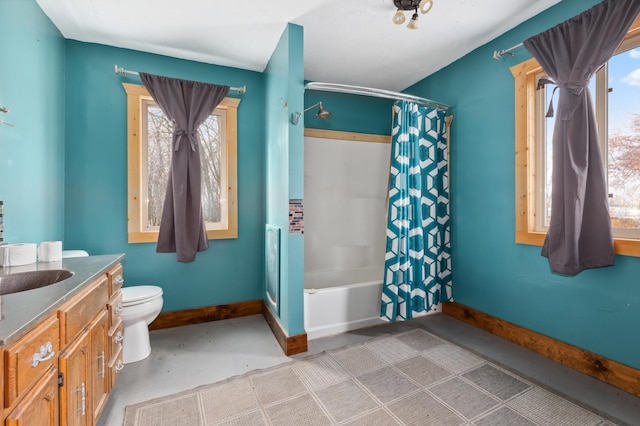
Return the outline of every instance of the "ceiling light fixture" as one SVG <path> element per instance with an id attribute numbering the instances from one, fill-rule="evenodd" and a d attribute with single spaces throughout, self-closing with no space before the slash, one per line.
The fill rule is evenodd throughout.
<path id="1" fill-rule="evenodd" d="M 419 18 L 418 9 L 423 14 L 429 13 L 433 5 L 433 0 L 393 0 L 394 5 L 396 6 L 397 10 L 391 21 L 399 26 L 406 21 L 404 11 L 408 11 L 413 10 L 414 12 L 407 26 L 410 29 L 418 29 L 418 16 Z"/>

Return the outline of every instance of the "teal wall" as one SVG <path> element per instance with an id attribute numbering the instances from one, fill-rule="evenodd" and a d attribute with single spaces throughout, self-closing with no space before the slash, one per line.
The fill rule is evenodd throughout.
<path id="1" fill-rule="evenodd" d="M 38 243 L 49 240 L 62 240 L 64 228 L 64 149 L 65 137 L 64 118 L 65 114 L 64 81 L 65 41 L 59 32 L 33 0 L 0 0 L 0 105 L 10 108 L 10 113 L 0 113 L 0 119 L 17 124 L 14 128 L 0 124 L 0 199 L 5 203 L 4 238 L 7 243 L 26 242 Z"/>
<path id="2" fill-rule="evenodd" d="M 288 235 L 289 213 L 289 199 L 302 199 L 304 184 L 304 149 L 303 137 L 304 121 L 302 117 L 297 127 L 291 124 L 290 116 L 293 112 L 302 110 L 304 97 L 303 80 L 303 31 L 301 26 L 289 24 L 280 39 L 265 70 L 265 105 L 266 125 L 265 130 L 267 150 L 266 181 L 266 223 L 279 227 L 281 231 L 280 274 L 280 306 L 279 321 L 289 336 L 304 333 L 303 297 L 304 279 L 304 235 Z"/>
<path id="3" fill-rule="evenodd" d="M 640 369 L 640 340 L 637 336 L 640 322 L 640 258 L 617 256 L 615 267 L 584 271 L 573 278 L 551 274 L 546 258 L 540 256 L 540 247 L 515 244 L 514 129 L 514 80 L 508 68 L 531 57 L 525 49 L 520 49 L 514 58 L 507 56 L 496 62 L 492 57 L 493 51 L 508 48 L 577 14 L 597 3 L 593 0 L 564 0 L 555 6 L 413 86 L 407 92 L 431 98 L 454 106 L 452 127 L 451 152 L 453 295 L 457 302 L 634 367 Z"/>
<path id="4" fill-rule="evenodd" d="M 91 254 L 125 253 L 126 285 L 155 284 L 164 289 L 164 312 L 257 299 L 262 299 L 264 261 L 263 257 L 265 200 L 264 193 L 264 79 L 261 73 L 188 61 L 134 51 L 68 40 L 66 44 L 66 130 L 67 134 L 66 159 L 65 244 L 68 248 L 86 249 Z M 233 86 L 247 85 L 247 93 L 242 96 L 238 111 L 238 195 L 239 229 L 237 239 L 211 240 L 208 251 L 199 253 L 194 263 L 177 263 L 174 254 L 156 254 L 155 243 L 127 244 L 127 97 L 122 85 L 123 81 L 140 84 L 139 77 L 133 76 L 124 79 L 114 73 L 114 63 L 128 69 L 175 77 Z"/>
<path id="5" fill-rule="evenodd" d="M 394 101 L 386 99 L 363 96 L 312 90 L 306 90 L 304 100 L 305 108 L 311 107 L 318 102 L 323 102 L 323 107 L 332 113 L 332 117 L 328 119 L 321 119 L 316 117 L 317 107 L 312 109 L 305 113 L 304 122 L 306 128 L 363 133 L 381 135 L 391 135 L 392 106 Z"/>

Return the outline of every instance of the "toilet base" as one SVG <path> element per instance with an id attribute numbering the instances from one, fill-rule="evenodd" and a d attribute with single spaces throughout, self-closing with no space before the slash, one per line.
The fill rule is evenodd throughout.
<path id="1" fill-rule="evenodd" d="M 123 352 L 123 359 L 124 365 L 142 360 L 148 357 L 151 351 L 148 326 L 144 320 L 129 325 L 124 329 Z"/>

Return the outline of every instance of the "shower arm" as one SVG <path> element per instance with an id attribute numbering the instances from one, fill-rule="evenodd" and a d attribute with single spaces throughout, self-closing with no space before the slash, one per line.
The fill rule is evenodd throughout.
<path id="1" fill-rule="evenodd" d="M 303 110 L 303 114 L 304 113 L 314 108 L 319 105 L 320 105 L 320 102 L 317 102 L 317 103 Z"/>

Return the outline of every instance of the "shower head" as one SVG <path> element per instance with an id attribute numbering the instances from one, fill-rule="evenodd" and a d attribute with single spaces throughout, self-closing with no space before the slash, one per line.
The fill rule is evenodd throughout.
<path id="1" fill-rule="evenodd" d="M 331 113 L 323 107 L 322 102 L 319 102 L 303 110 L 303 113 L 309 111 L 317 106 L 318 110 L 315 116 L 321 119 L 327 119 L 332 117 Z M 291 120 L 292 124 L 297 125 L 300 117 L 303 114 L 299 112 L 292 113 Z"/>
<path id="2" fill-rule="evenodd" d="M 332 114 L 327 110 L 323 108 L 322 102 L 318 102 L 318 107 L 319 105 L 318 111 L 316 114 L 317 117 L 322 119 L 326 119 L 331 118 Z"/>
<path id="3" fill-rule="evenodd" d="M 316 114 L 317 117 L 322 119 L 326 119 L 331 118 L 332 114 L 327 110 L 323 108 L 322 102 L 319 102 L 304 110 L 304 112 L 306 112 L 318 106 L 318 110 Z"/>

